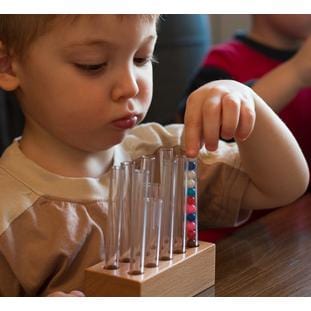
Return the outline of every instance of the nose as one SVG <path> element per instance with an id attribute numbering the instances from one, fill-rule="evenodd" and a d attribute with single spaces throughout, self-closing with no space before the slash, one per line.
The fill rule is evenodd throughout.
<path id="1" fill-rule="evenodd" d="M 130 98 L 133 98 L 138 94 L 139 90 L 137 79 L 134 69 L 130 68 L 123 68 L 115 78 L 115 81 L 112 90 L 112 97 L 113 101 L 117 102 L 126 100 Z"/>

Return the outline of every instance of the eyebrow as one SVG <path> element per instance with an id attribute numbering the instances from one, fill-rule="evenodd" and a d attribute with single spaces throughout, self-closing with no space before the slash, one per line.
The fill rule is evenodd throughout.
<path id="1" fill-rule="evenodd" d="M 112 42 L 101 39 L 91 38 L 90 40 L 88 37 L 88 39 L 80 41 L 70 43 L 66 48 L 72 48 L 88 46 L 100 47 L 104 47 L 108 45 L 114 45 L 114 43 Z M 144 44 L 157 39 L 157 35 L 151 35 L 144 39 L 142 43 L 143 44 Z"/>

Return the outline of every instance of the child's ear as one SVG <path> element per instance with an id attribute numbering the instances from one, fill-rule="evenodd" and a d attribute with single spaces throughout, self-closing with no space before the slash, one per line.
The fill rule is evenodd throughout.
<path id="1" fill-rule="evenodd" d="M 18 86 L 19 84 L 19 80 L 12 69 L 12 62 L 11 58 L 8 54 L 7 50 L 0 40 L 0 88 L 7 91 L 11 91 L 15 90 Z"/>

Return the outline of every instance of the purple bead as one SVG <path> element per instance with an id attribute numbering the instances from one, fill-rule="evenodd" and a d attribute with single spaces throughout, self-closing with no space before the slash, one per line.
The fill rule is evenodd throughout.
<path id="1" fill-rule="evenodd" d="M 191 214 L 187 214 L 187 221 L 195 221 L 196 217 L 196 213 L 189 213 Z"/>
<path id="2" fill-rule="evenodd" d="M 191 170 L 195 170 L 196 166 L 195 162 L 189 161 L 188 164 L 188 170 L 193 171 Z"/>

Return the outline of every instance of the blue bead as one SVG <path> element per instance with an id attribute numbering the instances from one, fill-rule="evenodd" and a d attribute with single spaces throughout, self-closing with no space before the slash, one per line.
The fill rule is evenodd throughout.
<path id="1" fill-rule="evenodd" d="M 195 170 L 196 166 L 195 162 L 193 162 L 189 161 L 188 164 L 188 170 L 193 171 L 191 170 Z"/>
<path id="2" fill-rule="evenodd" d="M 191 214 L 187 214 L 187 221 L 195 221 L 196 217 L 196 214 L 194 213 L 189 213 Z"/>
<path id="3" fill-rule="evenodd" d="M 195 196 L 196 192 L 195 193 L 195 188 L 188 188 L 187 191 L 187 195 L 193 197 Z"/>

